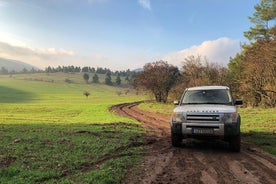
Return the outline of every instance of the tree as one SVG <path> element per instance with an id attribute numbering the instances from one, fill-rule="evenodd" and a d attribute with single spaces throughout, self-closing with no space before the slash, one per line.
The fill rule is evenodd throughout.
<path id="1" fill-rule="evenodd" d="M 84 90 L 83 95 L 86 96 L 87 99 L 90 94 L 88 91 L 87 91 L 85 91 Z"/>
<path id="2" fill-rule="evenodd" d="M 242 62 L 244 58 L 244 53 L 237 53 L 235 57 L 234 58 L 230 58 L 230 60 L 228 64 L 229 73 L 228 78 L 231 79 L 230 84 L 231 89 L 235 91 L 236 91 L 236 94 L 240 89 L 240 81 L 243 68 L 242 67 Z"/>
<path id="3" fill-rule="evenodd" d="M 182 73 L 180 79 L 179 79 L 177 84 L 173 87 L 172 92 L 171 90 L 173 96 L 175 99 L 179 99 L 183 93 L 183 89 L 189 87 L 205 85 L 228 85 L 230 81 L 228 76 L 229 70 L 225 67 L 215 63 L 210 62 L 205 58 L 204 57 L 204 61 L 200 55 L 196 57 L 192 55 L 184 59 L 185 61 L 183 62 L 182 69 Z"/>
<path id="4" fill-rule="evenodd" d="M 25 67 L 20 71 L 23 73 L 28 73 L 28 71 Z"/>
<path id="5" fill-rule="evenodd" d="M 244 68 L 241 79 L 242 86 L 241 86 L 244 91 L 245 96 L 250 100 L 252 106 L 256 106 L 263 105 L 268 106 L 275 107 L 276 103 L 276 43 L 275 39 L 272 40 L 260 39 L 250 47 L 245 53 L 245 57 L 242 64 L 243 68 Z M 275 38 L 276 36 L 276 26 L 275 28 Z"/>
<path id="6" fill-rule="evenodd" d="M 116 81 L 115 81 L 117 85 L 120 85 L 121 84 L 121 80 L 119 72 L 116 77 Z"/>
<path id="7" fill-rule="evenodd" d="M 2 66 L 0 72 L 0 74 L 8 74 L 9 72 L 6 68 Z"/>
<path id="8" fill-rule="evenodd" d="M 228 78 L 233 80 L 230 84 L 231 88 L 235 90 L 236 94 L 241 95 L 245 102 L 245 105 L 253 106 L 263 106 L 276 107 L 276 27 L 275 23 L 276 17 L 276 0 L 261 0 L 260 3 L 255 6 L 255 13 L 248 19 L 254 24 L 248 31 L 244 32 L 244 36 L 250 41 L 250 44 L 243 44 L 241 53 L 237 54 L 235 58 L 231 58 L 230 62 L 228 66 L 229 70 L 229 74 Z"/>
<path id="9" fill-rule="evenodd" d="M 209 62 L 205 57 L 203 61 L 200 55 L 196 57 L 194 56 L 190 56 L 186 58 L 185 57 L 185 61 L 182 66 L 183 72 L 182 84 L 184 82 L 186 86 L 187 87 L 203 85 L 225 85 L 226 83 L 226 79 L 228 71 L 227 68 L 226 68 L 215 63 Z"/>
<path id="10" fill-rule="evenodd" d="M 95 73 L 92 79 L 93 81 L 93 83 L 99 83 L 99 78 L 97 74 Z"/>
<path id="11" fill-rule="evenodd" d="M 129 84 L 130 81 L 129 76 L 130 75 L 126 75 L 125 80 L 125 81 Z"/>
<path id="12" fill-rule="evenodd" d="M 244 36 L 250 41 L 255 41 L 250 43 L 250 45 L 243 45 L 243 57 L 240 63 L 240 70 L 242 70 L 240 81 L 242 93 L 248 104 L 253 106 L 257 106 L 261 105 L 275 107 L 276 105 L 276 89 L 275 87 L 276 79 L 276 27 L 275 23 L 276 15 L 276 0 L 261 0 L 260 4 L 255 6 L 255 12 L 252 17 L 249 17 L 249 19 L 254 25 L 254 27 L 250 27 L 250 31 L 244 32 Z"/>
<path id="13" fill-rule="evenodd" d="M 188 56 L 190 57 L 185 58 L 185 61 L 183 62 L 182 71 L 183 69 L 183 74 L 182 83 L 183 81 L 186 85 L 187 86 L 192 86 L 205 85 L 206 83 L 204 75 L 204 68 L 202 62 L 201 56 L 196 56 L 198 57 L 192 56 Z"/>
<path id="14" fill-rule="evenodd" d="M 108 70 L 105 77 L 105 84 L 110 85 L 112 85 L 111 74 L 110 70 L 109 72 Z"/>
<path id="15" fill-rule="evenodd" d="M 82 68 L 81 71 L 84 72 L 89 72 L 89 67 L 86 66 Z"/>
<path id="16" fill-rule="evenodd" d="M 127 84 L 132 85 L 133 85 L 135 77 L 136 77 L 137 73 L 138 72 L 132 71 L 132 73 L 129 69 L 126 73 L 126 75 L 125 80 Z"/>
<path id="17" fill-rule="evenodd" d="M 244 36 L 249 40 L 257 40 L 261 38 L 269 39 L 272 36 L 270 30 L 275 26 L 276 10 L 276 1 L 274 0 L 261 0 L 260 4 L 258 4 L 253 8 L 255 8 L 255 12 L 252 17 L 249 17 L 249 19 L 254 25 L 254 27 L 250 27 L 250 30 L 246 32 L 244 32 Z"/>
<path id="18" fill-rule="evenodd" d="M 83 75 L 83 79 L 84 79 L 87 84 L 89 79 L 89 74 L 85 73 Z"/>
<path id="19" fill-rule="evenodd" d="M 135 84 L 136 88 L 142 87 L 152 92 L 154 94 L 156 102 L 163 102 L 163 103 L 167 102 L 167 98 L 169 93 L 172 88 L 176 83 L 179 77 L 179 72 L 178 68 L 172 65 L 169 65 L 167 62 L 163 61 L 156 61 L 158 62 L 149 63 L 144 66 L 144 68 L 143 72 L 139 73 L 135 79 Z"/>

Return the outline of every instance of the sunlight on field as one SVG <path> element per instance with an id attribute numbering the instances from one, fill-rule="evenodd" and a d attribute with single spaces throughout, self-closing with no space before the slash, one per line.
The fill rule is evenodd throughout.
<path id="1" fill-rule="evenodd" d="M 120 117 L 109 112 L 108 108 L 112 105 L 133 101 L 142 100 L 143 98 L 132 93 L 132 94 L 118 96 L 115 90 L 125 90 L 99 84 L 80 84 L 52 83 L 37 81 L 32 81 L 18 80 L 6 77 L 0 77 L 0 88 L 2 92 L 0 95 L 0 105 L 1 109 L 0 114 L 0 122 L 9 124 L 12 123 L 62 123 L 60 124 L 69 123 L 94 123 L 122 122 L 127 121 L 134 122 L 133 120 Z M 90 97 L 85 97 L 82 93 L 87 90 L 90 94 Z"/>
<path id="2" fill-rule="evenodd" d="M 119 183 L 124 176 L 127 169 L 137 162 L 141 157 L 142 146 L 132 146 L 133 141 L 137 142 L 137 145 L 142 145 L 140 136 L 145 133 L 137 121 L 130 119 L 121 117 L 109 111 L 109 107 L 116 104 L 136 101 L 145 99 L 145 97 L 136 95 L 134 91 L 118 96 L 116 92 L 119 90 L 123 91 L 127 89 L 97 84 L 86 84 L 75 75 L 53 75 L 49 76 L 45 74 L 39 74 L 28 76 L 29 75 L 0 76 L 0 183 L 112 183 Z M 62 80 L 69 77 L 73 81 L 79 80 L 77 83 L 67 83 Z M 87 97 L 83 95 L 83 91 L 87 91 L 91 94 Z M 47 76 L 47 80 L 43 77 Z"/>

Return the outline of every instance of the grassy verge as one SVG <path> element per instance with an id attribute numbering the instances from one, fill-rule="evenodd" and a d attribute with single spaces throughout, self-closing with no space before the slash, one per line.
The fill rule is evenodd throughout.
<path id="1" fill-rule="evenodd" d="M 16 75 L 12 77 L 6 76 L 0 76 L 0 175 L 0 183 L 119 183 L 123 178 L 128 169 L 140 159 L 140 152 L 142 148 L 141 134 L 145 133 L 138 122 L 127 118 L 123 118 L 109 112 L 109 107 L 116 104 L 141 100 L 145 97 L 136 96 L 134 92 L 119 96 L 115 93 L 119 88 L 96 84 L 69 84 L 61 81 L 55 82 L 49 82 L 33 80 L 24 80 L 18 79 Z M 87 98 L 83 95 L 83 91 L 88 91 L 91 95 Z"/>
<path id="2" fill-rule="evenodd" d="M 263 108 L 240 108 L 239 110 L 242 120 L 241 128 L 243 141 L 246 141 L 257 145 L 268 152 L 272 154 L 276 155 L 276 141 L 275 137 L 276 133 L 276 108 L 265 109 Z M 173 109 L 175 106 L 171 104 L 146 103 L 142 103 L 144 104 L 140 104 L 140 108 L 150 111 L 166 114 L 171 114 Z"/>
<path id="3" fill-rule="evenodd" d="M 240 113 L 242 118 L 242 124 L 241 129 L 243 134 L 243 138 L 244 140 L 255 144 L 259 146 L 263 149 L 275 155 L 276 155 L 276 108 L 265 109 L 263 108 L 246 108 L 244 109 L 240 109 Z"/>
<path id="4" fill-rule="evenodd" d="M 119 183 L 127 169 L 140 158 L 139 153 L 142 148 L 138 146 L 141 145 L 138 135 L 144 132 L 142 129 L 132 124 L 122 124 L 93 124 L 89 125 L 77 124 L 72 124 L 68 126 L 54 124 L 31 124 L 1 125 L 0 137 L 1 141 L 0 148 L 0 161 L 1 165 L 0 172 L 0 183 L 69 183 L 73 182 L 78 183 Z"/>

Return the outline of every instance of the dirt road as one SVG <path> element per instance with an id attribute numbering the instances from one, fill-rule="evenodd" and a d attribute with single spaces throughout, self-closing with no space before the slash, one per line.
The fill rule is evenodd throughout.
<path id="1" fill-rule="evenodd" d="M 156 114 L 141 110 L 137 108 L 138 103 L 134 104 L 124 104 L 112 107 L 112 110 L 123 116 L 131 117 L 139 120 L 148 131 L 147 140 L 147 147 L 142 164 L 130 171 L 124 183 L 130 183 L 139 184 L 143 183 L 162 184 L 179 184 L 183 183 L 188 184 L 190 183 L 195 184 L 199 183 L 206 184 L 236 184 L 240 183 L 255 184 L 259 183 L 268 184 L 276 184 L 276 157 L 267 153 L 248 143 L 242 142 L 241 153 L 236 153 L 230 152 L 226 143 L 222 142 L 209 142 L 190 140 L 183 141 L 183 146 L 179 148 L 175 148 L 171 146 L 170 138 L 169 117 L 164 115 Z"/>

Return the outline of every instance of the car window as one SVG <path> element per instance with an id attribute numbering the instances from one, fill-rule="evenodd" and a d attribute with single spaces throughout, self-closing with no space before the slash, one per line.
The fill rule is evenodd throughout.
<path id="1" fill-rule="evenodd" d="M 227 104 L 231 104 L 231 98 L 230 94 L 228 90 L 220 89 L 216 89 L 214 90 L 196 90 L 186 91 L 186 92 L 182 101 L 182 103 L 187 104 Z"/>

